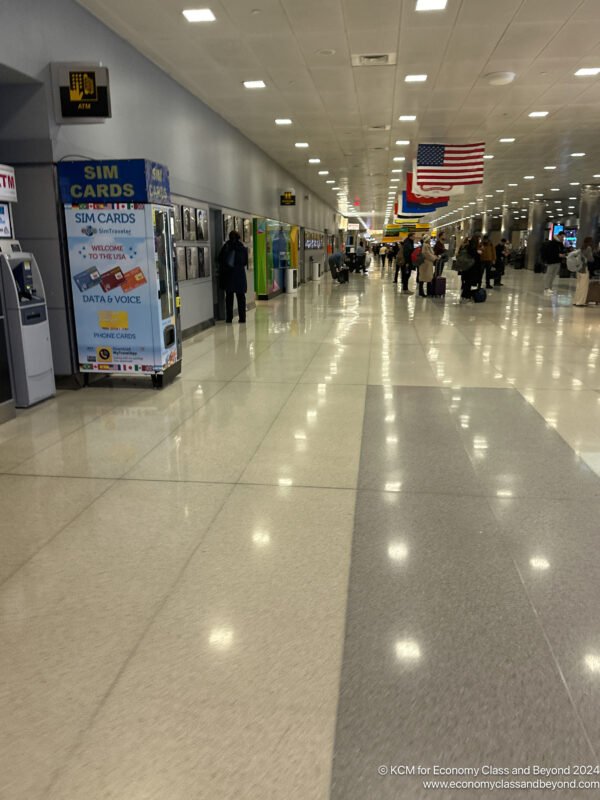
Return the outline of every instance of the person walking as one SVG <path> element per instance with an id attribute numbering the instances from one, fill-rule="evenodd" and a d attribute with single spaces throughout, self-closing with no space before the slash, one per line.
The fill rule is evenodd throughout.
<path id="1" fill-rule="evenodd" d="M 580 253 L 581 261 L 581 266 L 579 270 L 576 274 L 576 288 L 573 301 L 573 305 L 578 307 L 587 305 L 587 299 L 589 287 L 589 282 L 590 272 L 593 268 L 595 263 L 593 248 L 594 245 L 593 238 L 588 236 L 584 240 Z"/>
<path id="2" fill-rule="evenodd" d="M 383 243 L 382 243 L 379 250 L 379 254 L 382 270 L 385 266 L 386 256 L 387 250 L 387 246 Z"/>
<path id="3" fill-rule="evenodd" d="M 432 282 L 434 277 L 436 256 L 430 242 L 430 234 L 425 234 L 422 239 L 421 252 L 421 262 L 418 267 L 418 289 L 420 297 L 424 297 L 433 296 L 433 291 Z M 424 284 L 427 283 L 427 295 L 424 291 Z"/>
<path id="4" fill-rule="evenodd" d="M 233 323 L 233 305 L 234 293 L 237 299 L 238 321 L 243 325 L 246 321 L 246 297 L 247 285 L 246 268 L 248 264 L 248 252 L 246 247 L 242 244 L 239 233 L 235 231 L 230 231 L 228 239 L 222 247 L 218 257 L 220 284 L 226 295 L 226 323 Z"/>
<path id="5" fill-rule="evenodd" d="M 494 246 L 486 234 L 482 239 L 481 251 L 482 279 L 484 273 L 486 280 L 486 289 L 488 290 L 492 289 L 492 280 L 496 255 Z"/>
<path id="6" fill-rule="evenodd" d="M 552 294 L 554 281 L 560 271 L 561 261 L 564 257 L 565 252 L 564 241 L 564 233 L 560 231 L 552 240 L 548 240 L 543 243 L 541 254 L 543 260 L 546 265 L 546 272 L 544 284 L 544 292 L 547 294 Z"/>

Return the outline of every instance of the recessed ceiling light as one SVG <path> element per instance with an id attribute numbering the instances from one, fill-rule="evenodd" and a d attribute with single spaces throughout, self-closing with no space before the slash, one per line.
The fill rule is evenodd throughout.
<path id="1" fill-rule="evenodd" d="M 487 154 L 483 156 L 483 158 L 489 160 L 494 158 L 494 155 L 488 154 Z"/>
<path id="2" fill-rule="evenodd" d="M 305 142 L 296 142 L 295 145 L 296 148 L 307 148 L 309 147 L 309 143 Z"/>
<path id="3" fill-rule="evenodd" d="M 516 183 L 509 183 L 508 186 L 511 187 L 515 187 L 519 185 Z"/>
<path id="4" fill-rule="evenodd" d="M 586 154 L 583 152 L 575 152 L 570 154 L 572 158 L 573 157 L 584 157 Z"/>
<path id="5" fill-rule="evenodd" d="M 567 199 L 572 200 L 577 200 L 577 198 L 575 197 L 570 197 Z"/>
<path id="6" fill-rule="evenodd" d="M 399 168 L 395 169 L 391 169 L 392 173 L 401 173 L 403 170 Z"/>
<path id="7" fill-rule="evenodd" d="M 570 182 L 571 187 L 572 186 L 577 186 L 581 184 L 578 182 Z"/>
<path id="8" fill-rule="evenodd" d="M 447 0 L 417 0 L 416 9 L 414 9 L 418 12 L 423 11 L 427 11 L 444 10 L 447 4 Z"/>
<path id="9" fill-rule="evenodd" d="M 257 89 L 266 88 L 265 82 L 261 80 L 250 80 L 243 82 L 244 87 L 248 89 Z"/>
<path id="10" fill-rule="evenodd" d="M 329 171 L 325 170 L 320 170 L 318 173 L 318 175 L 322 176 L 330 174 L 329 173 Z"/>
<path id="11" fill-rule="evenodd" d="M 492 198 L 493 196 L 493 194 L 486 194 L 485 197 L 488 198 Z"/>
<path id="12" fill-rule="evenodd" d="M 498 193 L 501 193 L 505 191 L 503 189 L 499 189 L 495 191 Z"/>
<path id="13" fill-rule="evenodd" d="M 547 111 L 532 111 L 534 112 L 530 112 L 528 116 L 531 118 L 545 117 L 547 116 L 549 112 Z"/>
<path id="14" fill-rule="evenodd" d="M 416 121 L 416 115 L 402 115 L 398 118 L 400 122 L 401 121 L 406 121 L 404 122 L 412 121 Z"/>
<path id="15" fill-rule="evenodd" d="M 538 197 L 543 197 L 543 193 L 536 193 L 535 196 Z M 525 199 L 524 197 L 523 199 Z"/>
<path id="16" fill-rule="evenodd" d="M 215 21 L 216 17 L 210 9 L 206 8 L 204 9 L 191 9 L 183 10 L 182 13 L 189 22 L 206 22 Z"/>
<path id="17" fill-rule="evenodd" d="M 340 187 L 338 186 L 331 186 L 332 190 L 340 191 Z"/>
<path id="18" fill-rule="evenodd" d="M 409 140 L 399 139 L 400 140 L 396 140 L 395 144 L 399 146 L 403 146 L 411 144 Z"/>
<path id="19" fill-rule="evenodd" d="M 329 48 L 325 48 L 316 51 L 316 54 L 324 56 L 331 56 L 335 55 L 336 51 L 337 50 Z"/>
<path id="20" fill-rule="evenodd" d="M 552 190 L 550 191 L 557 192 L 555 191 L 560 191 L 560 188 L 555 187 L 550 189 Z"/>
<path id="21" fill-rule="evenodd" d="M 327 180 L 326 183 L 328 184 L 332 184 L 336 182 L 333 180 Z"/>
<path id="22" fill-rule="evenodd" d="M 288 118 L 279 118 L 275 119 L 275 124 L 278 125 L 284 126 L 285 125 L 290 125 L 292 124 L 292 120 Z"/>
<path id="23" fill-rule="evenodd" d="M 522 177 L 526 180 L 531 180 L 535 179 L 535 176 L 531 175 L 527 175 Z"/>
<path id="24" fill-rule="evenodd" d="M 552 165 L 548 165 L 543 168 L 546 170 L 555 170 L 556 168 L 556 166 Z"/>
<path id="25" fill-rule="evenodd" d="M 393 160 L 395 162 L 402 162 L 406 160 L 407 159 L 403 156 L 396 156 L 398 157 L 394 157 Z"/>
<path id="26" fill-rule="evenodd" d="M 594 76 L 600 74 L 600 68 L 593 67 L 595 68 L 581 68 L 574 73 L 575 76 Z"/>
<path id="27" fill-rule="evenodd" d="M 427 79 L 427 74 L 410 74 L 405 76 L 405 82 L 425 82 Z"/>
<path id="28" fill-rule="evenodd" d="M 600 174 L 594 174 L 593 177 L 596 178 L 600 178 Z"/>
<path id="29" fill-rule="evenodd" d="M 500 138 L 499 141 L 501 143 L 512 143 L 516 140 L 515 139 L 514 137 L 507 137 L 503 138 Z"/>
<path id="30" fill-rule="evenodd" d="M 310 158 L 308 161 L 308 163 L 313 164 L 318 164 L 322 161 L 321 160 L 320 158 Z"/>

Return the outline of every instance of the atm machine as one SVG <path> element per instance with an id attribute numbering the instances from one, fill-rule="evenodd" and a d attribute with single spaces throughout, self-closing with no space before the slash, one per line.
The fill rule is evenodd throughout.
<path id="1" fill-rule="evenodd" d="M 21 408 L 28 407 L 56 394 L 47 310 L 43 284 L 37 263 L 33 254 L 22 252 L 20 244 L 14 237 L 11 202 L 17 202 L 13 169 L 0 164 L 0 422 L 9 417 L 11 404 Z"/>

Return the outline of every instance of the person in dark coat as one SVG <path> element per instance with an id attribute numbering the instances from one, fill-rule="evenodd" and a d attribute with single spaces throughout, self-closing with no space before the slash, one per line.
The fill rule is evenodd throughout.
<path id="1" fill-rule="evenodd" d="M 246 297 L 247 285 L 246 268 L 248 264 L 248 255 L 247 248 L 242 244 L 238 231 L 231 231 L 228 240 L 223 246 L 218 257 L 220 284 L 226 294 L 226 323 L 233 323 L 233 299 L 235 294 L 237 300 L 239 323 L 242 324 L 246 322 Z"/>

